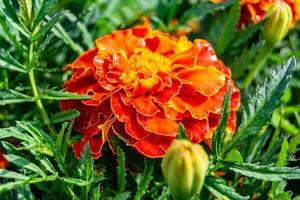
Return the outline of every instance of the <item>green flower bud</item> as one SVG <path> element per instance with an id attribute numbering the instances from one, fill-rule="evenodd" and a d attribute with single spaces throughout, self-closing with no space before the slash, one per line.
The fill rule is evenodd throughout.
<path id="1" fill-rule="evenodd" d="M 170 191 L 175 200 L 188 200 L 202 188 L 208 166 L 208 156 L 204 149 L 198 144 L 194 144 L 187 140 L 175 140 L 171 145 L 165 156 L 162 161 L 162 169 L 163 175 L 170 189 Z"/>
<path id="2" fill-rule="evenodd" d="M 291 24 L 293 18 L 291 9 L 289 5 L 283 1 L 276 1 L 271 7 L 268 11 L 266 15 L 266 21 L 262 28 L 262 34 L 267 43 L 271 45 L 275 45 L 285 37 L 288 32 L 290 24 Z"/>

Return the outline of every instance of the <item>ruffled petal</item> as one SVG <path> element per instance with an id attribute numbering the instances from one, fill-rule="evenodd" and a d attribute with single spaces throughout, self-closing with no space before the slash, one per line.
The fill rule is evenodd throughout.
<path id="1" fill-rule="evenodd" d="M 137 120 L 140 125 L 145 129 L 150 132 L 154 133 L 158 135 L 171 136 L 176 136 L 178 131 L 178 125 L 176 122 L 176 121 L 169 119 L 164 116 L 162 112 L 161 112 L 151 117 L 147 117 L 140 114 L 137 115 Z"/>
<path id="2" fill-rule="evenodd" d="M 209 130 L 209 124 L 207 119 L 199 120 L 188 118 L 180 122 L 184 125 L 186 132 L 187 135 L 190 140 L 196 143 L 198 143 L 202 141 Z"/>
<path id="3" fill-rule="evenodd" d="M 94 70 L 95 68 L 95 66 L 93 62 L 93 58 L 97 55 L 98 50 L 97 48 L 93 48 L 89 50 L 80 55 L 72 64 L 68 65 L 67 65 L 66 69 L 73 69 L 71 70 L 82 68 L 89 68 Z"/>
<path id="4" fill-rule="evenodd" d="M 198 66 L 197 67 L 183 70 L 180 71 L 177 75 L 178 78 L 185 81 L 188 84 L 192 85 L 197 91 L 206 96 L 211 96 L 215 94 L 222 88 L 225 83 L 225 81 L 226 77 L 225 77 L 224 73 L 223 73 L 213 66 L 209 65 L 211 66 L 206 67 Z"/>
<path id="5" fill-rule="evenodd" d="M 132 143 L 132 146 L 136 148 L 139 152 L 148 157 L 154 158 L 158 158 L 163 157 L 168 148 L 172 142 L 175 138 L 175 137 L 158 136 L 152 135 L 143 140 Z"/>
<path id="6" fill-rule="evenodd" d="M 113 95 L 111 98 L 111 107 L 115 115 L 119 121 L 124 122 L 125 122 L 125 128 L 127 133 L 132 137 L 138 140 L 144 139 L 146 137 L 152 133 L 148 132 L 139 125 L 136 118 L 136 113 L 132 106 L 126 106 L 122 101 L 120 96 L 118 95 Z"/>
<path id="7" fill-rule="evenodd" d="M 121 97 L 123 101 L 126 105 L 132 105 L 138 113 L 139 113 L 145 116 L 152 116 L 159 112 L 159 110 L 158 108 L 153 101 L 151 96 L 144 96 L 134 97 L 130 98 L 125 95 L 122 95 Z"/>

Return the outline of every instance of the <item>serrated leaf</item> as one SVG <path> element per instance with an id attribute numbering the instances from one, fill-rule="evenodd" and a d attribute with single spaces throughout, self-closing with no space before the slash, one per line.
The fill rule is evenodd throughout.
<path id="1" fill-rule="evenodd" d="M 281 148 L 279 153 L 277 163 L 276 161 L 276 166 L 285 166 L 286 164 L 287 159 L 287 155 L 289 144 L 286 138 L 285 137 L 282 143 Z"/>
<path id="2" fill-rule="evenodd" d="M 213 155 L 217 158 L 219 157 L 221 150 L 223 139 L 226 133 L 226 130 L 230 112 L 230 105 L 231 93 L 231 89 L 232 88 L 228 87 L 228 91 L 224 97 L 223 101 L 221 118 L 219 122 L 218 127 L 216 131 L 213 135 L 212 152 Z"/>
<path id="3" fill-rule="evenodd" d="M 145 158 L 144 163 L 145 161 L 145 166 L 144 170 L 140 183 L 138 185 L 137 191 L 135 195 L 134 200 L 140 200 L 142 196 L 143 196 L 147 189 L 149 184 L 153 177 L 152 177 L 154 165 L 155 163 L 155 159 Z"/>
<path id="4" fill-rule="evenodd" d="M 57 1 L 55 0 L 43 0 L 41 5 L 35 17 L 33 25 L 33 28 L 35 28 L 44 17 L 48 14 L 49 10 L 54 4 Z"/>
<path id="5" fill-rule="evenodd" d="M 54 123 L 58 123 L 68 121 L 77 117 L 80 115 L 80 112 L 74 109 L 70 109 L 70 110 L 63 111 L 55 114 L 51 116 L 51 122 Z"/>
<path id="6" fill-rule="evenodd" d="M 84 99 L 91 99 L 91 96 L 87 95 L 80 95 L 75 93 L 71 93 L 66 91 L 62 91 L 46 90 L 48 91 L 43 91 L 40 95 L 40 96 L 42 99 L 57 100 L 62 100 L 79 99 L 77 100 Z"/>
<path id="7" fill-rule="evenodd" d="M 58 24 L 55 24 L 54 29 L 52 29 L 52 31 L 58 38 L 62 39 L 65 44 L 69 46 L 72 50 L 78 54 L 80 54 L 84 51 L 82 47 L 78 44 L 73 41 L 72 39 L 64 29 L 62 25 L 60 23 L 56 23 Z M 48 19 L 47 16 L 46 19 Z"/>
<path id="8" fill-rule="evenodd" d="M 40 156 L 39 161 L 41 164 L 42 165 L 44 166 L 47 171 L 53 174 L 56 174 L 57 173 L 54 167 L 50 161 L 49 160 L 49 159 L 43 156 Z"/>
<path id="9" fill-rule="evenodd" d="M 25 133 L 20 132 L 17 128 L 13 127 L 8 127 L 10 128 L 1 128 L 0 131 L 0 139 L 5 139 L 11 137 L 17 138 L 18 139 L 22 141 L 26 141 L 30 143 L 33 142 L 33 138 L 29 136 Z"/>
<path id="10" fill-rule="evenodd" d="M 85 192 L 84 190 L 85 199 L 88 199 L 88 195 L 91 187 L 91 182 L 93 179 L 93 162 L 92 155 L 90 149 L 90 145 L 88 141 L 84 146 L 83 152 L 81 154 L 81 159 L 79 163 L 79 167 L 81 176 L 82 179 L 89 183 L 89 184 L 85 185 L 87 186 L 84 188 Z"/>
<path id="11" fill-rule="evenodd" d="M 15 32 L 14 31 L 9 23 L 0 11 L 0 27 L 2 27 L 2 29 L 0 29 L 0 34 L 2 34 L 3 38 L 12 45 L 14 45 L 21 53 L 23 50 L 23 49 L 20 42 L 17 40 L 19 39 L 19 35 Z"/>
<path id="12" fill-rule="evenodd" d="M 23 94 L 14 90 L 6 90 L 4 91 L 0 91 L 0 105 L 12 104 L 16 103 L 33 102 L 34 102 L 34 98 L 30 96 Z"/>
<path id="13" fill-rule="evenodd" d="M 13 182 L 10 182 L 1 184 L 0 187 L 0 193 L 3 193 L 9 191 L 18 187 L 22 187 L 20 186 L 27 184 L 27 181 L 17 181 Z"/>
<path id="14" fill-rule="evenodd" d="M 15 10 L 16 10 L 11 2 L 12 1 L 6 0 L 2 0 L 2 1 L 4 5 L 4 9 L 2 11 L 0 8 L 0 13 L 2 13 L 10 23 L 12 27 L 13 26 L 16 29 L 26 37 L 29 38 L 29 32 L 25 26 L 19 19 L 17 15 Z"/>
<path id="15" fill-rule="evenodd" d="M 219 3 L 205 2 L 192 7 L 184 12 L 183 16 L 179 19 L 180 23 L 182 23 L 188 20 L 196 17 L 200 18 L 205 16 L 211 13 L 213 13 L 220 10 L 224 10 L 224 9 L 229 6 L 234 2 L 231 0 L 227 1 L 226 1 Z"/>
<path id="16" fill-rule="evenodd" d="M 234 200 L 248 200 L 249 198 L 250 197 L 245 197 L 240 195 L 233 190 L 234 189 L 226 185 L 219 179 L 215 178 L 211 176 L 207 176 L 205 180 L 205 187 L 216 196 L 216 197 L 221 198 L 224 196 L 225 196 L 229 199 Z"/>
<path id="17" fill-rule="evenodd" d="M 216 50 L 218 53 L 219 54 L 223 54 L 228 45 L 232 38 L 236 30 L 236 26 L 238 22 L 240 14 L 240 5 L 239 0 L 233 0 L 234 4 L 230 9 L 228 14 L 226 15 L 226 19 L 224 23 L 224 25 L 219 36 L 219 38 L 216 45 Z"/>
<path id="18" fill-rule="evenodd" d="M 121 148 L 121 147 L 118 146 L 117 149 L 117 154 L 118 170 L 118 192 L 120 193 L 124 191 L 125 190 L 126 178 L 125 161 L 125 154 Z"/>
<path id="19" fill-rule="evenodd" d="M 59 178 L 60 180 L 66 183 L 67 183 L 80 186 L 85 186 L 91 183 L 86 181 L 85 181 L 81 179 L 73 178 L 66 177 L 63 177 Z"/>
<path id="20" fill-rule="evenodd" d="M 26 131 L 34 138 L 35 138 L 35 140 L 40 142 L 44 142 L 45 138 L 50 139 L 50 137 L 42 132 L 42 131 L 35 127 L 31 124 L 29 122 L 23 121 L 17 121 L 17 127 L 18 127 Z"/>
<path id="21" fill-rule="evenodd" d="M 22 168 L 24 168 L 32 171 L 40 175 L 45 176 L 47 175 L 38 167 L 38 166 L 26 159 L 22 157 L 15 155 L 11 154 L 7 154 L 5 157 L 9 163 L 12 163 Z"/>
<path id="22" fill-rule="evenodd" d="M 61 153 L 61 151 L 57 146 L 55 143 L 50 143 L 50 146 L 54 156 L 55 161 L 56 160 L 58 168 L 66 175 L 68 175 L 68 172 L 66 163 L 65 163 Z"/>
<path id="23" fill-rule="evenodd" d="M 276 167 L 260 165 L 256 164 L 244 163 L 241 164 L 236 162 L 229 162 L 221 160 L 219 160 L 219 164 L 220 163 L 224 166 L 235 172 L 240 173 L 245 176 L 261 180 L 270 181 L 280 181 L 285 180 L 300 179 L 300 169 L 298 168 L 284 167 Z"/>
<path id="24" fill-rule="evenodd" d="M 61 128 L 57 137 L 57 142 L 56 140 L 57 146 L 57 147 L 61 149 L 61 144 L 62 146 L 63 139 L 65 132 L 66 129 L 69 124 L 68 122 L 64 122 L 62 125 L 62 128 Z"/>
<path id="25" fill-rule="evenodd" d="M 23 64 L 21 64 L 10 55 L 9 52 L 5 51 L 2 49 L 0 49 L 0 67 L 15 71 L 17 71 L 23 73 L 27 73 L 27 72 L 26 68 L 21 65 Z"/>
<path id="26" fill-rule="evenodd" d="M 57 179 L 57 176 L 53 175 L 54 176 L 47 176 L 40 178 L 30 178 L 29 180 L 23 181 L 10 182 L 6 183 L 0 185 L 0 193 L 2 193 L 16 188 L 21 187 L 24 185 L 29 184 L 41 182 L 54 181 Z"/>
<path id="27" fill-rule="evenodd" d="M 20 200 L 30 200 L 34 199 L 34 197 L 31 191 L 30 190 L 30 189 L 29 185 L 24 185 L 21 187 L 16 188 L 17 195 L 17 199 Z"/>
<path id="28" fill-rule="evenodd" d="M 20 13 L 19 14 L 22 20 L 26 25 L 28 28 L 31 24 L 31 23 L 33 12 L 33 7 L 32 0 L 18 0 L 19 4 Z"/>
<path id="29" fill-rule="evenodd" d="M 24 180 L 28 180 L 29 178 L 29 177 L 19 173 L 12 171 L 11 171 L 4 169 L 0 169 L 0 177 L 5 178 L 11 179 Z"/>
<path id="30" fill-rule="evenodd" d="M 32 36 L 30 40 L 32 41 L 30 42 L 33 42 L 39 39 L 45 35 L 55 24 L 56 23 L 65 15 L 65 11 L 61 10 L 63 11 L 58 11 L 58 12 L 54 14 L 54 16 L 50 18 L 50 20 L 46 22 L 46 24 L 41 27 L 38 32 L 37 32 Z"/>
<path id="31" fill-rule="evenodd" d="M 81 32 L 82 32 L 83 42 L 84 43 L 85 43 L 88 48 L 92 48 L 94 47 L 94 43 L 93 38 L 90 32 L 85 24 L 80 21 L 79 20 L 76 16 L 77 15 L 75 15 L 71 13 L 67 13 L 66 16 L 72 23 L 76 23 L 76 25 Z"/>
<path id="32" fill-rule="evenodd" d="M 265 82 L 264 86 L 258 86 L 254 96 L 250 100 L 248 104 L 243 108 L 242 121 L 238 127 L 236 132 L 231 142 L 228 147 L 225 151 L 226 152 L 234 147 L 242 141 L 252 135 L 256 134 L 266 123 L 269 119 L 271 114 L 275 110 L 279 103 L 281 97 L 284 93 L 287 87 L 293 73 L 295 69 L 296 63 L 295 58 L 290 58 L 287 62 L 278 72 L 274 74 L 270 80 Z"/>

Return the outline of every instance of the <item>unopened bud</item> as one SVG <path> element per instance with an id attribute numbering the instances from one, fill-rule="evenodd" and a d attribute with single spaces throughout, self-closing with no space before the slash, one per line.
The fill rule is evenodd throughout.
<path id="1" fill-rule="evenodd" d="M 198 144 L 194 144 L 187 140 L 175 140 L 171 145 L 164 158 L 162 162 L 162 169 L 163 175 L 170 189 L 170 191 L 175 200 L 187 200 L 191 198 L 195 194 L 201 190 L 203 183 L 205 179 L 206 173 L 208 166 L 208 158 L 207 154 L 203 148 Z"/>
<path id="2" fill-rule="evenodd" d="M 263 37 L 266 41 L 268 44 L 275 45 L 285 37 L 288 32 L 290 24 L 292 23 L 292 18 L 293 18 L 291 9 L 289 5 L 283 1 L 276 1 L 271 7 L 268 11 L 266 15 L 266 21 L 262 28 L 262 33 Z"/>

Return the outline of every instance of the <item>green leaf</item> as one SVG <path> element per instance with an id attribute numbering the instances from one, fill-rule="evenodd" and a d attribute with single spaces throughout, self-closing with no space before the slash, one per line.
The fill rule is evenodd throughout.
<path id="1" fill-rule="evenodd" d="M 3 90 L 5 91 L 0 91 L 0 107 L 1 105 L 12 104 L 19 103 L 30 102 L 34 102 L 34 98 L 30 96 L 23 94 L 14 90 Z"/>
<path id="2" fill-rule="evenodd" d="M 3 50 L 5 49 L 0 49 L 0 61 L 1 67 L 11 70 L 16 71 L 23 73 L 27 73 L 27 72 L 26 68 L 11 56 L 8 51 Z"/>
<path id="3" fill-rule="evenodd" d="M 54 123 L 58 123 L 68 121 L 77 117 L 80 115 L 80 111 L 79 113 L 78 111 L 74 109 L 70 109 L 70 110 L 63 111 L 55 114 L 51 116 L 51 122 Z"/>
<path id="4" fill-rule="evenodd" d="M 291 196 L 290 192 L 286 192 L 279 194 L 272 198 L 272 200 L 292 200 L 292 194 Z"/>
<path id="5" fill-rule="evenodd" d="M 26 176 L 25 176 L 22 174 L 12 171 L 11 171 L 4 169 L 0 169 L 0 177 L 4 178 L 13 179 L 23 180 L 27 180 L 30 178 Z"/>
<path id="6" fill-rule="evenodd" d="M 9 21 L 10 25 L 12 26 L 21 33 L 27 38 L 29 38 L 29 32 L 25 26 L 19 19 L 16 13 L 17 13 L 16 10 L 11 2 L 12 1 L 6 0 L 2 0 L 2 1 L 4 5 L 4 9 L 2 11 L 0 8 L 0 13 L 5 16 L 6 20 Z"/>
<path id="7" fill-rule="evenodd" d="M 205 2 L 192 7 L 184 12 L 183 16 L 180 18 L 179 22 L 182 23 L 196 17 L 199 18 L 203 17 L 207 15 L 215 12 L 220 10 L 224 10 L 226 7 L 230 6 L 233 2 L 232 0 L 228 0 L 220 3 Z"/>
<path id="8" fill-rule="evenodd" d="M 46 138 L 50 140 L 50 137 L 37 128 L 33 126 L 33 125 L 28 122 L 24 121 L 17 121 L 17 127 L 18 127 L 26 131 L 34 138 L 35 138 L 35 140 L 40 142 L 44 142 L 45 138 Z"/>
<path id="9" fill-rule="evenodd" d="M 53 28 L 54 25 L 65 15 L 65 11 L 61 10 L 63 11 L 60 11 L 54 14 L 54 15 L 47 23 L 43 26 L 34 34 L 33 35 L 31 38 L 31 42 L 33 42 L 39 39 L 45 35 L 51 28 Z"/>
<path id="10" fill-rule="evenodd" d="M 90 149 L 90 145 L 88 141 L 84 146 L 83 152 L 81 154 L 81 159 L 79 163 L 79 167 L 82 179 L 89 183 L 89 184 L 85 185 L 87 186 L 84 188 L 85 192 L 84 190 L 85 199 L 88 199 L 88 195 L 91 187 L 91 182 L 93 179 L 93 162 L 92 155 Z"/>
<path id="11" fill-rule="evenodd" d="M 253 24 L 249 24 L 249 26 L 245 27 L 241 30 L 237 32 L 236 33 L 232 42 L 231 43 L 233 47 L 238 47 L 238 46 L 243 44 L 247 42 L 256 32 L 258 32 L 261 27 L 262 27 L 263 23 L 254 24 L 253 22 Z"/>
<path id="12" fill-rule="evenodd" d="M 178 126 L 178 134 L 176 138 L 179 139 L 187 139 L 186 132 L 183 125 L 180 123 Z"/>
<path id="13" fill-rule="evenodd" d="M 245 176 L 261 180 L 270 181 L 280 181 L 285 180 L 300 179 L 300 169 L 298 168 L 284 167 L 276 167 L 260 165 L 247 163 L 243 163 L 243 164 L 235 162 L 229 162 L 221 160 L 217 161 L 220 163 L 224 166 L 235 172 L 240 173 Z"/>
<path id="14" fill-rule="evenodd" d="M 117 194 L 118 195 L 111 200 L 126 200 L 130 198 L 130 195 L 131 193 L 127 191 L 128 192 L 125 192 Z"/>
<path id="15" fill-rule="evenodd" d="M 55 24 L 54 29 L 52 29 L 52 31 L 58 38 L 62 39 L 65 44 L 69 46 L 72 50 L 78 54 L 80 54 L 84 51 L 82 47 L 73 41 L 72 39 L 64 29 L 62 25 L 60 23 L 56 23 L 58 24 Z M 47 17 L 46 18 L 47 20 Z"/>
<path id="16" fill-rule="evenodd" d="M 29 136 L 25 133 L 20 132 L 17 128 L 13 127 L 8 127 L 10 128 L 1 128 L 0 131 L 0 139 L 5 139 L 11 137 L 17 138 L 18 139 L 22 141 L 26 141 L 30 143 L 33 142 L 33 138 Z"/>
<path id="17" fill-rule="evenodd" d="M 153 177 L 152 177 L 154 165 L 155 163 L 155 159 L 145 158 L 144 163 L 145 161 L 145 166 L 144 170 L 140 183 L 138 185 L 137 191 L 135 195 L 134 200 L 140 200 L 143 195 L 146 191 L 150 182 L 151 181 Z"/>
<path id="18" fill-rule="evenodd" d="M 223 140 L 226 133 L 226 130 L 230 112 L 230 105 L 231 93 L 231 89 L 229 86 L 228 89 L 223 101 L 221 118 L 216 131 L 213 135 L 212 152 L 213 155 L 217 158 L 219 157 L 221 150 Z"/>
<path id="19" fill-rule="evenodd" d="M 125 190 L 126 178 L 125 161 L 125 154 L 121 148 L 121 147 L 118 146 L 117 149 L 117 153 L 118 169 L 118 192 L 120 193 L 124 191 Z"/>
<path id="20" fill-rule="evenodd" d="M 281 166 L 285 166 L 287 161 L 287 155 L 289 144 L 286 138 L 285 137 L 282 143 L 278 158 L 277 163 L 276 161 L 276 166 L 280 167 Z"/>
<path id="21" fill-rule="evenodd" d="M 100 200 L 101 194 L 100 188 L 100 184 L 97 184 L 97 185 L 94 189 L 92 193 L 93 197 L 92 196 L 92 200 Z"/>
<path id="22" fill-rule="evenodd" d="M 236 26 L 238 22 L 240 13 L 240 1 L 238 0 L 234 0 L 234 5 L 230 8 L 229 12 L 226 16 L 226 20 L 219 36 L 219 38 L 215 47 L 218 54 L 223 54 L 232 38 L 236 30 Z"/>
<path id="23" fill-rule="evenodd" d="M 42 163 L 40 164 L 44 166 L 47 171 L 53 174 L 56 174 L 57 173 L 54 167 L 49 160 L 49 159 L 43 156 L 38 156 L 39 158 L 39 162 Z"/>
<path id="24" fill-rule="evenodd" d="M 41 99 L 58 100 L 62 100 L 79 99 L 77 100 L 84 99 L 91 99 L 91 96 L 87 95 L 80 95 L 75 93 L 71 93 L 66 91 L 61 91 L 45 90 L 47 91 L 43 91 L 40 95 Z"/>
<path id="25" fill-rule="evenodd" d="M 74 178 L 64 177 L 60 177 L 59 180 L 63 181 L 63 182 L 79 186 L 85 186 L 91 183 L 86 181 L 85 181 L 81 179 Z"/>
<path id="26" fill-rule="evenodd" d="M 23 50 L 21 43 L 18 41 L 19 37 L 18 33 L 14 32 L 14 31 L 11 27 L 11 25 L 6 19 L 0 11 L 0 27 L 2 27 L 2 29 L 0 29 L 0 36 L 2 33 L 3 38 L 5 38 L 8 43 L 9 41 L 9 43 L 17 48 L 19 52 L 22 52 Z"/>
<path id="27" fill-rule="evenodd" d="M 57 1 L 55 0 L 43 0 L 41 5 L 35 17 L 33 25 L 33 29 L 37 26 L 42 19 L 47 15 L 50 9 L 54 4 Z"/>
<path id="28" fill-rule="evenodd" d="M 242 120 L 231 142 L 225 152 L 227 152 L 241 142 L 250 136 L 256 134 L 266 123 L 269 119 L 271 114 L 276 108 L 280 102 L 280 98 L 284 93 L 287 87 L 293 73 L 295 69 L 296 63 L 295 58 L 290 58 L 287 62 L 277 73 L 273 74 L 271 79 L 265 82 L 264 86 L 258 86 L 254 95 L 243 109 Z"/>
<path id="29" fill-rule="evenodd" d="M 67 165 L 66 164 L 62 156 L 61 151 L 57 146 L 55 143 L 50 143 L 50 146 L 54 156 L 55 161 L 56 159 L 57 165 L 62 172 L 66 175 L 68 175 Z"/>
<path id="30" fill-rule="evenodd" d="M 6 183 L 0 185 L 0 193 L 2 193 L 16 188 L 21 187 L 27 184 L 37 183 L 41 182 L 54 181 L 57 179 L 57 176 L 55 175 L 51 176 L 47 176 L 40 178 L 30 178 L 29 180 L 23 181 L 10 182 Z"/>
<path id="31" fill-rule="evenodd" d="M 20 187 L 28 183 L 25 181 L 16 181 L 14 182 L 2 183 L 0 186 L 0 193 L 3 193 L 9 191 L 18 187 Z"/>
<path id="32" fill-rule="evenodd" d="M 68 127 L 69 123 L 70 122 L 65 122 L 62 124 L 62 128 L 61 128 L 59 133 L 57 137 L 57 146 L 60 150 L 62 145 L 64 135 L 67 127 Z"/>
<path id="33" fill-rule="evenodd" d="M 33 7 L 32 0 L 18 0 L 19 4 L 20 12 L 19 14 L 24 23 L 28 27 L 30 27 L 32 19 L 33 11 Z"/>
<path id="34" fill-rule="evenodd" d="M 230 151 L 226 156 L 225 160 L 230 162 L 234 162 L 243 163 L 243 159 L 239 151 L 235 149 L 234 149 Z"/>
<path id="35" fill-rule="evenodd" d="M 19 167 L 27 169 L 37 173 L 38 174 L 44 176 L 46 176 L 46 174 L 36 165 L 30 161 L 22 157 L 15 155 L 11 154 L 7 154 L 6 157 L 7 161 L 16 165 Z"/>
<path id="36" fill-rule="evenodd" d="M 237 193 L 230 187 L 226 185 L 219 179 L 212 176 L 207 176 L 205 182 L 205 187 L 211 192 L 218 198 L 223 198 L 221 197 L 225 196 L 229 199 L 234 200 L 248 200 L 249 198 L 250 197 L 245 197 L 240 195 Z"/>
<path id="37" fill-rule="evenodd" d="M 83 40 L 81 41 L 89 48 L 93 48 L 94 46 L 94 41 L 92 36 L 86 25 L 77 18 L 76 15 L 75 15 L 71 13 L 67 13 L 66 16 L 72 23 L 76 23 L 76 25 L 78 28 L 82 33 Z"/>

